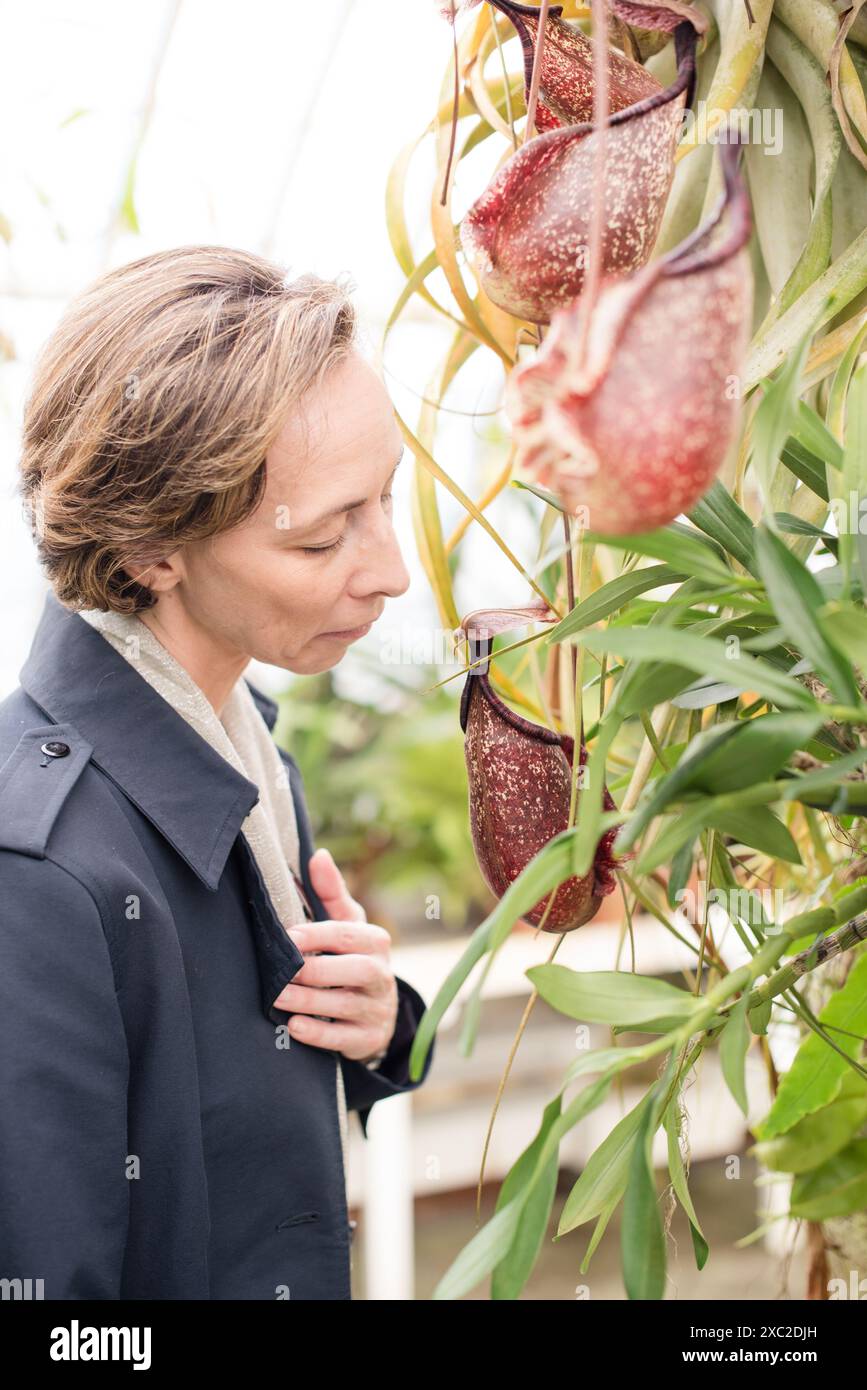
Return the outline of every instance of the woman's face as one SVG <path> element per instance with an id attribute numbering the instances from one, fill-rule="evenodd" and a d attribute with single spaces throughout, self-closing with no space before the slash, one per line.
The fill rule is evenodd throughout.
<path id="1" fill-rule="evenodd" d="M 148 577 L 154 588 L 161 591 L 154 617 L 156 630 L 163 626 L 209 642 L 230 662 L 235 653 L 302 674 L 318 673 L 335 665 L 359 634 L 353 630 L 377 620 L 388 597 L 405 593 L 410 581 L 392 524 L 391 482 L 404 447 L 391 402 L 379 376 L 358 353 L 351 353 L 308 398 L 305 423 L 296 415 L 288 421 L 267 455 L 265 493 L 256 511 L 239 526 L 206 541 L 188 543 Z"/>

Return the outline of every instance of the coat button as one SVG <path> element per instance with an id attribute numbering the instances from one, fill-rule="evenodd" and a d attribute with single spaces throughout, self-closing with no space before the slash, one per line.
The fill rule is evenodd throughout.
<path id="1" fill-rule="evenodd" d="M 358 1222 L 354 1219 L 350 1219 L 348 1223 L 349 1229 L 349 1238 L 351 1244 L 354 1239 L 355 1233 Z"/>
<path id="2" fill-rule="evenodd" d="M 50 741 L 42 744 L 40 751 L 44 754 L 51 757 L 64 757 L 70 754 L 70 750 L 69 745 L 64 742 L 56 741 Z"/>

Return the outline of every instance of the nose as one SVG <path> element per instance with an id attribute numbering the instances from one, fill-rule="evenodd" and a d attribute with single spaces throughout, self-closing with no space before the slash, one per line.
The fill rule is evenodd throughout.
<path id="1" fill-rule="evenodd" d="M 406 592 L 410 584 L 410 575 L 403 560 L 396 533 L 389 517 L 381 513 L 380 523 L 366 538 L 363 548 L 364 560 L 359 566 L 350 587 L 354 597 L 363 598 L 374 592 L 389 597 L 396 597 Z"/>

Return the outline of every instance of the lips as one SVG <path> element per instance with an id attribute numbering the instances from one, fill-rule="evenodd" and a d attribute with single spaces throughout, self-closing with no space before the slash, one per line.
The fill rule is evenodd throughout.
<path id="1" fill-rule="evenodd" d="M 355 640 L 365 635 L 371 628 L 376 618 L 372 618 L 366 623 L 358 627 L 345 630 L 334 630 L 321 634 L 324 636 L 334 637 L 351 640 Z"/>

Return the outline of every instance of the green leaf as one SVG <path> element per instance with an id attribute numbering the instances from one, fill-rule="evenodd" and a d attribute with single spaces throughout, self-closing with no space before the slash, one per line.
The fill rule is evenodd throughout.
<path id="1" fill-rule="evenodd" d="M 563 1209 L 557 1231 L 558 1237 L 600 1215 L 610 1203 L 619 1201 L 627 1184 L 631 1156 L 634 1143 L 654 1096 L 652 1089 L 638 1103 L 614 1128 L 589 1158 L 580 1176 L 570 1192 Z"/>
<path id="2" fill-rule="evenodd" d="M 672 909 L 676 908 L 680 900 L 679 895 L 686 888 L 692 869 L 694 847 L 697 836 L 685 842 L 673 857 L 667 885 L 667 901 Z"/>
<path id="3" fill-rule="evenodd" d="M 847 411 L 847 400 L 851 387 L 852 378 L 861 356 L 867 336 L 867 323 L 864 323 L 853 336 L 836 369 L 828 395 L 827 416 L 830 431 L 839 439 L 844 439 Z M 846 470 L 844 445 L 844 476 Z"/>
<path id="4" fill-rule="evenodd" d="M 675 767 L 668 773 L 661 776 L 651 795 L 643 801 L 623 827 L 617 838 L 617 850 L 622 853 L 633 845 L 646 827 L 674 800 L 691 787 L 696 785 L 696 779 L 700 777 L 702 765 L 713 757 L 716 750 L 725 748 L 738 734 L 738 724 L 732 721 L 702 731 L 691 740 Z"/>
<path id="5" fill-rule="evenodd" d="M 703 1269 L 707 1261 L 709 1253 L 709 1247 L 706 1239 L 693 1223 L 690 1221 L 690 1228 L 696 1265 L 699 1271 Z"/>
<path id="6" fill-rule="evenodd" d="M 793 1217 L 816 1221 L 848 1215 L 862 1210 L 867 1204 L 867 1139 L 856 1139 L 820 1167 L 796 1177 L 793 1183 L 790 1201 L 790 1213 Z"/>
<path id="7" fill-rule="evenodd" d="M 764 1121 L 754 1129 L 757 1139 L 767 1140 L 786 1132 L 805 1116 L 819 1110 L 838 1095 L 846 1072 L 850 1069 L 845 1057 L 830 1048 L 820 1036 L 811 1032 L 801 1045 L 790 1068 L 781 1079 L 774 1102 Z M 843 988 L 833 995 L 819 1017 L 820 1023 L 846 1031 L 832 1034 L 838 1047 L 849 1057 L 855 1057 L 860 1050 L 862 1038 L 867 1030 L 867 954 L 860 956 L 852 966 Z"/>
<path id="8" fill-rule="evenodd" d="M 772 1012 L 772 1000 L 764 1000 L 748 1010 L 748 1021 L 752 1033 L 757 1036 L 762 1036 L 766 1035 Z"/>
<path id="9" fill-rule="evenodd" d="M 829 495 L 825 469 L 822 462 L 800 444 L 794 437 L 790 437 L 781 454 L 781 460 L 788 470 L 808 487 L 816 495 L 826 502 L 829 500 Z"/>
<path id="10" fill-rule="evenodd" d="M 492 1276 L 491 1295 L 493 1300 L 513 1300 L 518 1298 L 527 1281 L 538 1258 L 551 1213 L 557 1189 L 559 1166 L 557 1153 L 553 1153 L 548 1158 L 537 1181 L 524 1202 L 516 1234 L 507 1256 L 495 1269 Z"/>
<path id="11" fill-rule="evenodd" d="M 538 1179 L 523 1206 L 512 1243 L 506 1255 L 496 1266 L 492 1274 L 491 1297 L 495 1300 L 517 1299 L 525 1285 L 539 1254 L 555 1197 L 558 1174 L 558 1155 L 555 1149 L 549 1156 Z M 545 1140 L 561 1114 L 562 1091 L 545 1109 L 538 1133 L 513 1166 L 502 1183 L 495 1210 L 503 1209 L 530 1182 Z"/>
<path id="12" fill-rule="evenodd" d="M 545 1107 L 539 1128 L 531 1143 L 523 1150 L 503 1180 L 498 1194 L 495 1210 L 500 1210 L 516 1197 L 527 1186 L 534 1173 L 540 1153 L 547 1137 L 562 1113 L 563 1090 Z"/>
<path id="13" fill-rule="evenodd" d="M 488 1275 L 496 1264 L 506 1256 L 516 1237 L 524 1204 L 520 1196 L 495 1213 L 461 1252 L 433 1292 L 433 1300 L 460 1298 Z"/>
<path id="14" fill-rule="evenodd" d="M 640 1028 L 643 1023 L 663 1016 L 683 1022 L 701 1006 L 694 996 L 662 980 L 624 971 L 580 972 L 563 965 L 548 963 L 529 968 L 525 973 L 544 1000 L 560 1012 L 578 1021 Z"/>
<path id="15" fill-rule="evenodd" d="M 867 368 L 861 366 L 853 377 L 847 399 L 844 456 L 842 474 L 842 497 L 832 499 L 832 509 L 835 515 L 840 542 L 840 561 L 843 573 L 844 592 L 848 593 L 851 583 L 853 556 L 859 555 L 863 582 L 865 549 L 862 524 L 867 503 L 867 397 Z"/>
<path id="16" fill-rule="evenodd" d="M 828 633 L 830 639 L 841 652 L 864 672 L 867 672 L 867 613 L 862 607 L 829 605 L 822 611 L 821 620 Z"/>
<path id="17" fill-rule="evenodd" d="M 620 575 L 591 594 L 579 604 L 547 634 L 547 642 L 561 641 L 583 627 L 596 623 L 628 604 L 632 599 L 649 590 L 684 580 L 684 574 L 665 564 L 660 564 L 637 569 Z"/>
<path id="18" fill-rule="evenodd" d="M 688 514 L 691 521 L 703 532 L 721 545 L 747 570 L 754 573 L 753 539 L 754 527 L 750 518 L 737 504 L 720 480 L 716 479 L 709 490 Z"/>
<path id="19" fill-rule="evenodd" d="M 625 1195 L 621 1232 L 621 1250 L 624 1285 L 629 1300 L 662 1300 L 665 1290 L 666 1262 L 665 1238 L 652 1162 L 652 1144 L 654 1111 L 652 1107 L 645 1112 L 633 1147 Z"/>
<path id="20" fill-rule="evenodd" d="M 528 491 L 535 495 L 557 510 L 565 513 L 567 510 L 560 499 L 554 494 L 536 484 L 516 479 L 510 479 L 510 486 Z"/>
<path id="21" fill-rule="evenodd" d="M 433 1291 L 433 1300 L 457 1299 L 461 1297 L 488 1275 L 498 1263 L 506 1257 L 518 1234 L 523 1207 L 534 1191 L 536 1184 L 548 1177 L 550 1156 L 557 1153 L 562 1136 L 586 1114 L 601 1103 L 610 1087 L 612 1077 L 608 1074 L 585 1088 L 552 1123 L 535 1157 L 535 1166 L 532 1173 L 522 1184 L 514 1197 L 493 1215 L 461 1252 Z"/>
<path id="22" fill-rule="evenodd" d="M 661 865 L 669 863 L 685 844 L 694 840 L 697 835 L 708 826 L 706 806 L 710 803 L 708 799 L 679 812 L 674 818 L 667 818 L 654 840 L 643 848 L 635 866 L 635 871 L 639 876 L 650 874 Z M 618 854 L 621 848 L 618 841 L 615 845 L 615 850 Z"/>
<path id="23" fill-rule="evenodd" d="M 819 462 L 828 462 L 837 470 L 842 469 L 843 457 L 842 447 L 818 413 L 801 399 L 798 403 L 793 430 L 794 439 Z"/>
<path id="24" fill-rule="evenodd" d="M 832 263 L 820 278 L 813 283 L 770 328 L 755 335 L 750 347 L 743 376 L 744 386 L 747 391 L 776 368 L 805 333 L 813 333 L 845 308 L 867 285 L 867 228 L 865 228 Z"/>
<path id="25" fill-rule="evenodd" d="M 767 1168 L 778 1171 L 801 1173 L 816 1168 L 848 1144 L 867 1119 L 867 1090 L 863 1081 L 853 1075 L 853 1081 L 859 1085 L 864 1093 L 861 1097 L 839 1098 L 814 1113 L 804 1117 L 786 1133 L 775 1138 L 752 1146 L 750 1152 Z"/>
<path id="26" fill-rule="evenodd" d="M 782 511 L 775 514 L 775 518 L 777 525 L 776 529 L 782 533 L 811 538 L 816 542 L 821 541 L 828 550 L 836 556 L 838 544 L 837 537 L 791 513 Z M 816 549 L 813 545 L 810 550 Z"/>
<path id="27" fill-rule="evenodd" d="M 708 824 L 735 838 L 738 842 L 756 849 L 765 854 L 788 863 L 801 864 L 801 858 L 797 845 L 788 829 L 769 808 L 761 806 L 746 806 L 738 810 L 715 814 L 708 819 Z"/>
<path id="28" fill-rule="evenodd" d="M 690 683 L 690 673 L 686 668 L 675 663 L 660 661 L 651 665 L 638 661 L 627 662 L 618 680 L 615 693 L 609 705 L 609 714 L 613 705 L 623 718 L 652 707 L 668 698 Z M 689 578 L 682 585 L 677 594 L 679 604 L 697 598 L 707 590 L 701 580 Z M 646 624 L 650 631 L 668 627 L 671 620 L 671 606 L 662 604 Z M 631 616 L 635 609 L 629 609 L 624 617 Z"/>
<path id="29" fill-rule="evenodd" d="M 696 1214 L 689 1190 L 679 1143 L 677 1124 L 677 1098 L 675 1095 L 666 1110 L 664 1120 L 668 1143 L 668 1165 L 674 1191 L 689 1220 L 697 1269 L 703 1269 L 709 1253 L 709 1248 Z"/>
<path id="30" fill-rule="evenodd" d="M 622 1070 L 643 1060 L 645 1056 L 645 1048 L 641 1046 L 628 1047 L 615 1046 L 607 1048 L 585 1051 L 571 1063 L 564 1076 L 564 1088 L 579 1076 L 589 1073 L 604 1073 L 613 1075 Z"/>
<path id="31" fill-rule="evenodd" d="M 733 836 L 740 842 L 786 862 L 801 863 L 797 846 L 787 829 L 767 808 L 755 805 L 735 810 L 727 808 L 718 811 L 718 798 L 706 798 L 694 803 L 690 803 L 665 825 L 652 843 L 643 849 L 636 866 L 637 874 L 647 874 L 670 860 L 685 843 L 703 829 L 711 827 Z M 768 792 L 769 796 L 776 798 L 776 792 Z"/>
<path id="32" fill-rule="evenodd" d="M 600 1241 L 619 1202 L 619 1195 L 610 1201 L 597 1218 L 597 1222 L 581 1263 L 579 1267 L 581 1274 L 586 1273 L 593 1255 Z"/>
<path id="33" fill-rule="evenodd" d="M 695 767 L 686 785 L 715 795 L 738 790 L 774 776 L 795 751 L 802 748 L 823 724 L 823 716 L 819 713 L 788 713 L 762 716 L 738 722 L 735 726 L 735 735 L 733 741 L 725 741 L 709 749 L 707 756 Z"/>
<path id="34" fill-rule="evenodd" d="M 717 681 L 699 681 L 693 683 L 671 699 L 671 703 L 676 707 L 682 709 L 702 709 L 728 702 L 741 694 L 740 687 Z"/>
<path id="35" fill-rule="evenodd" d="M 765 393 L 754 416 L 751 449 L 751 460 L 757 472 L 767 512 L 773 526 L 774 498 L 773 484 L 781 454 L 791 431 L 796 414 L 799 385 L 807 352 L 817 326 L 814 322 L 801 339 L 796 350 L 789 353 L 786 361 L 776 378 L 771 383 L 764 383 Z"/>
<path id="36" fill-rule="evenodd" d="M 832 211 L 831 188 L 843 141 L 840 125 L 834 110 L 824 65 L 819 62 L 785 23 L 772 19 L 767 32 L 766 53 L 785 82 L 801 103 L 808 125 L 813 148 L 812 214 L 805 245 L 791 274 L 780 291 L 769 317 L 775 318 L 794 304 L 827 267 L 831 256 L 832 234 Z"/>
<path id="37" fill-rule="evenodd" d="M 602 811 L 606 759 L 609 748 L 620 727 L 620 718 L 609 713 L 599 728 L 594 746 L 590 751 L 584 769 L 584 784 L 577 792 L 576 822 L 572 849 L 571 872 L 578 877 L 587 874 L 593 863 L 597 846 L 604 827 L 606 814 Z"/>
<path id="38" fill-rule="evenodd" d="M 615 695 L 609 703 L 609 712 L 616 697 L 616 708 L 623 720 L 640 712 L 653 708 L 671 698 L 690 684 L 690 673 L 687 668 L 673 663 L 663 663 L 633 662 L 628 665 L 616 688 Z"/>
<path id="39" fill-rule="evenodd" d="M 728 1022 L 722 1032 L 720 1039 L 720 1059 L 724 1079 L 732 1096 L 745 1116 L 748 1114 L 748 1108 L 745 1078 L 745 1061 L 750 1042 L 750 1033 L 746 1019 L 748 994 L 744 993 L 731 1011 Z"/>
<path id="40" fill-rule="evenodd" d="M 780 539 L 761 525 L 756 531 L 756 557 L 761 576 L 776 613 L 790 639 L 807 658 L 841 703 L 857 704 L 861 698 L 849 662 L 828 640 L 821 627 L 818 615 L 824 604 L 824 597 L 814 577 Z"/>
<path id="41" fill-rule="evenodd" d="M 844 774 L 862 766 L 867 758 L 867 750 L 860 748 L 851 753 L 831 759 L 827 764 L 808 773 L 794 775 L 783 783 L 780 793 L 780 800 L 799 800 L 806 804 L 828 805 L 828 796 L 822 797 L 821 793 L 836 789 L 841 793 L 848 794 L 866 790 L 862 781 L 843 782 Z"/>
<path id="42" fill-rule="evenodd" d="M 689 533 L 689 528 L 676 529 L 673 524 L 653 531 L 622 536 L 586 531 L 586 537 L 598 543 L 663 561 L 677 571 L 715 583 L 731 583 L 734 578 L 732 572 L 718 556 L 716 549 L 712 547 L 700 532 Z"/>
<path id="43" fill-rule="evenodd" d="M 590 630 L 580 635 L 584 645 L 594 652 L 613 652 L 617 655 L 651 661 L 666 660 L 675 647 L 678 664 L 702 674 L 715 675 L 739 689 L 754 691 L 784 708 L 816 708 L 816 702 L 806 689 L 793 678 L 757 658 L 743 655 L 731 655 L 723 642 L 680 631 L 673 633 L 668 629 L 608 627 L 603 631 Z"/>

